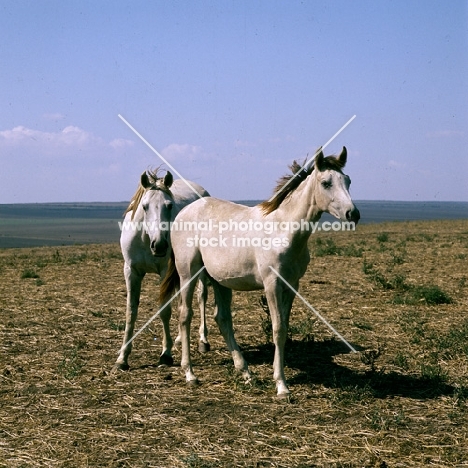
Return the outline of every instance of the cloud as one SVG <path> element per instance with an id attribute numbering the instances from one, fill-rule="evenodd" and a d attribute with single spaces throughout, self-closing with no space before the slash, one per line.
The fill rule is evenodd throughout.
<path id="1" fill-rule="evenodd" d="M 32 129 L 22 126 L 17 126 L 10 130 L 6 130 L 0 131 L 0 147 L 33 148 L 48 155 L 64 149 L 75 149 L 79 150 L 88 149 L 101 149 L 110 147 L 116 150 L 134 145 L 132 141 L 123 139 L 115 139 L 107 143 L 105 140 L 79 127 L 70 125 L 57 132 L 48 132 Z"/>
<path id="2" fill-rule="evenodd" d="M 452 130 L 439 130 L 437 131 L 429 132 L 425 135 L 429 138 L 448 138 L 459 137 L 464 136 L 465 132 L 464 131 Z"/>
<path id="3" fill-rule="evenodd" d="M 237 148 L 255 148 L 259 146 L 259 144 L 255 142 L 253 142 L 246 140 L 237 139 L 235 142 L 234 146 Z"/>
<path id="4" fill-rule="evenodd" d="M 43 119 L 49 121 L 57 121 L 65 119 L 66 116 L 64 114 L 58 113 L 46 113 L 42 115 L 42 117 Z"/>
<path id="5" fill-rule="evenodd" d="M 96 144 L 101 144 L 103 140 L 93 135 L 93 134 L 75 126 L 67 126 L 61 132 L 54 135 L 57 144 L 86 146 L 93 143 Z"/>
<path id="6" fill-rule="evenodd" d="M 67 126 L 60 132 L 46 132 L 32 129 L 22 126 L 18 126 L 10 130 L 0 131 L 0 144 L 11 146 L 20 146 L 27 145 L 49 147 L 53 147 L 77 145 L 82 146 L 91 143 L 100 143 L 102 140 L 76 126 Z"/>
<path id="7" fill-rule="evenodd" d="M 394 160 L 393 159 L 388 161 L 388 166 L 389 166 L 396 169 L 404 168 L 406 167 L 406 163 L 402 163 Z"/>
<path id="8" fill-rule="evenodd" d="M 162 155 L 171 162 L 174 161 L 194 161 L 201 160 L 206 158 L 202 151 L 202 148 L 199 146 L 187 144 L 181 144 L 173 143 L 164 148 L 161 152 Z"/>
<path id="9" fill-rule="evenodd" d="M 109 144 L 112 148 L 117 149 L 121 149 L 134 146 L 134 142 L 130 140 L 119 138 L 112 140 Z"/>
<path id="10" fill-rule="evenodd" d="M 287 134 L 287 135 L 268 138 L 260 138 L 256 141 L 252 141 L 240 139 L 236 139 L 234 143 L 234 147 L 239 148 L 259 148 L 263 147 L 267 145 L 275 145 L 275 146 L 287 143 L 292 143 L 296 141 L 296 137 L 292 135 Z"/>
<path id="11" fill-rule="evenodd" d="M 58 131 L 47 131 L 20 126 L 0 131 L 0 153 L 2 157 L 2 169 L 0 173 L 0 186 L 3 202 L 96 200 L 123 199 L 131 196 L 141 173 L 148 164 L 148 151 L 128 149 L 135 145 L 133 141 L 122 138 L 106 139 L 77 126 L 69 125 Z M 25 167 L 34 174 L 34 181 L 25 188 L 16 183 L 23 175 Z"/>

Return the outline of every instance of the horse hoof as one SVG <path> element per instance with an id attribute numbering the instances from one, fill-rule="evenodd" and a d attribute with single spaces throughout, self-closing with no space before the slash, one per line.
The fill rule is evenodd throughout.
<path id="1" fill-rule="evenodd" d="M 159 365 L 162 365 L 173 366 L 174 362 L 172 356 L 166 354 L 162 354 L 160 357 L 158 366 Z"/>
<path id="2" fill-rule="evenodd" d="M 244 383 L 249 385 L 253 385 L 255 382 L 254 376 L 247 370 L 247 371 L 242 372 L 242 376 L 244 380 Z"/>
<path id="3" fill-rule="evenodd" d="M 211 347 L 209 343 L 199 342 L 199 344 L 198 349 L 200 353 L 206 353 L 210 351 Z"/>
<path id="4" fill-rule="evenodd" d="M 115 364 L 112 369 L 111 373 L 115 374 L 116 372 L 121 371 L 125 371 L 129 370 L 130 366 L 129 367 L 128 363 L 115 363 Z"/>
<path id="5" fill-rule="evenodd" d="M 198 379 L 193 379 L 195 380 L 191 380 L 187 381 L 187 386 L 191 388 L 195 388 L 201 385 Z"/>
<path id="6" fill-rule="evenodd" d="M 281 394 L 277 394 L 277 399 L 281 401 L 283 401 L 287 403 L 291 403 L 292 399 L 292 397 L 291 393 L 279 393 Z"/>

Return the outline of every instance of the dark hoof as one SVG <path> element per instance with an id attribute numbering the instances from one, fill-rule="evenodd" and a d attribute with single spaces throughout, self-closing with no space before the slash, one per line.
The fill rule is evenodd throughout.
<path id="1" fill-rule="evenodd" d="M 187 381 L 187 386 L 191 388 L 195 388 L 199 386 L 200 386 L 200 381 L 197 379 L 193 380 L 191 380 Z"/>
<path id="2" fill-rule="evenodd" d="M 162 365 L 173 366 L 174 362 L 172 356 L 166 354 L 162 354 L 160 357 L 158 366 L 159 365 Z"/>
<path id="3" fill-rule="evenodd" d="M 118 372 L 119 371 L 125 371 L 129 370 L 130 366 L 126 363 L 116 363 L 113 367 L 111 372 L 114 373 Z"/>
<path id="4" fill-rule="evenodd" d="M 199 342 L 199 346 L 198 349 L 200 353 L 206 353 L 210 351 L 211 347 L 209 343 Z"/>
<path id="5" fill-rule="evenodd" d="M 291 403 L 292 401 L 292 395 L 289 393 L 281 393 L 283 394 L 278 394 L 276 397 L 277 400 L 287 403 Z"/>

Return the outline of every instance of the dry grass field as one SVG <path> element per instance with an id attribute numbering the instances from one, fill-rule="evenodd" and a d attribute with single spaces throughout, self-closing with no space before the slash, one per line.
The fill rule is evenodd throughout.
<path id="1" fill-rule="evenodd" d="M 261 293 L 235 293 L 233 311 L 237 337 L 256 379 L 248 386 L 234 372 L 232 361 L 213 319 L 209 317 L 211 352 L 201 355 L 196 350 L 197 315 L 193 326 L 194 368 L 202 385 L 188 389 L 178 366 L 180 351 L 174 350 L 175 367 L 157 367 L 162 328 L 157 318 L 135 341 L 128 372 L 110 373 L 122 341 L 125 307 L 125 288 L 118 244 L 0 250 L 0 467 L 287 467 L 468 467 L 468 221 L 436 221 L 362 225 L 353 233 L 321 233 L 310 238 L 312 259 L 299 291 L 359 352 L 354 354 L 325 327 L 302 302 L 296 299 L 292 311 L 290 337 L 286 350 L 286 373 L 293 396 L 290 401 L 277 400 L 272 379 L 273 350 L 267 317 L 261 303 Z M 149 275 L 144 282 L 138 328 L 158 310 L 158 278 Z M 174 337 L 177 324 L 173 318 Z"/>

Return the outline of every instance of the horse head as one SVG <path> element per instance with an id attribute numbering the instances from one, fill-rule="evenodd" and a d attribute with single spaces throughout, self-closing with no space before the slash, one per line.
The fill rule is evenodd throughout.
<path id="1" fill-rule="evenodd" d="M 142 186 L 146 190 L 141 199 L 141 203 L 144 213 L 144 228 L 150 240 L 150 247 L 152 254 L 156 257 L 163 257 L 167 254 L 170 244 L 170 223 L 174 218 L 173 210 L 174 202 L 170 188 L 173 182 L 173 175 L 169 172 L 162 178 L 157 178 L 155 173 L 144 172 L 141 177 L 140 181 Z"/>
<path id="2" fill-rule="evenodd" d="M 314 162 L 314 170 L 312 173 L 316 181 L 314 194 L 318 209 L 322 212 L 327 212 L 339 219 L 343 221 L 351 221 L 357 224 L 360 218 L 360 212 L 354 204 L 349 193 L 349 189 L 351 182 L 350 178 L 342 172 L 347 160 L 347 151 L 344 146 L 342 151 L 338 157 L 324 157 L 322 150 L 316 156 Z"/>

